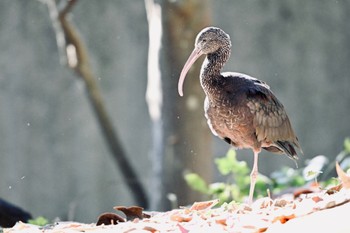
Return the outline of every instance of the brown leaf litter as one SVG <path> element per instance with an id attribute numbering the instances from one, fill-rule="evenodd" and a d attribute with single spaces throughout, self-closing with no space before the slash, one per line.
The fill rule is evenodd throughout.
<path id="1" fill-rule="evenodd" d="M 350 177 L 337 166 L 337 172 L 342 185 L 328 190 L 320 190 L 310 193 L 300 193 L 295 197 L 292 193 L 273 200 L 267 197 L 258 199 L 250 206 L 245 204 L 231 203 L 215 208 L 213 207 L 219 202 L 216 200 L 194 203 L 191 207 L 185 207 L 165 212 L 155 212 L 145 213 L 141 207 L 133 206 L 130 207 L 120 206 L 113 208 L 124 213 L 125 217 L 115 213 L 105 213 L 100 216 L 96 224 L 85 224 L 73 222 L 62 222 L 44 227 L 40 227 L 19 222 L 12 228 L 4 229 L 4 233 L 40 232 L 54 233 L 69 232 L 115 232 L 132 233 L 141 232 L 148 233 L 175 232 L 179 233 L 206 232 L 228 232 L 232 233 L 239 232 L 296 232 L 306 230 L 306 227 L 312 227 L 312 232 L 350 232 L 350 227 L 346 219 L 350 210 Z"/>

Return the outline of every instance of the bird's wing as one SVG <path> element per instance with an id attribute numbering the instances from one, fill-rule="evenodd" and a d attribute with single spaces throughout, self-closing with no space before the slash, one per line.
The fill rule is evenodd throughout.
<path id="1" fill-rule="evenodd" d="M 264 83 L 262 81 L 256 80 L 255 85 L 250 88 L 247 92 L 247 105 L 253 115 L 253 123 L 256 130 L 256 134 L 258 141 L 263 142 L 267 142 L 275 144 L 281 142 L 289 142 L 300 148 L 298 141 L 292 128 L 289 119 L 285 110 L 283 106 L 280 102 L 269 89 L 269 87 Z"/>

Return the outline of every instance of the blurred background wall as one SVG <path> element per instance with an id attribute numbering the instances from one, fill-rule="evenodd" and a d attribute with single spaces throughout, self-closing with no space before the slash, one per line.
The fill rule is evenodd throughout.
<path id="1" fill-rule="evenodd" d="M 1 0 L 0 8 L 0 197 L 18 205 L 29 211 L 35 216 L 42 215 L 50 219 L 57 217 L 87 222 L 95 221 L 99 213 L 110 211 L 114 205 L 130 205 L 134 203 L 121 175 L 112 160 L 85 94 L 85 88 L 81 81 L 66 67 L 60 64 L 55 35 L 46 5 L 40 0 Z M 280 1 L 276 0 L 248 1 L 211 0 L 205 3 L 209 5 L 213 25 L 220 27 L 230 34 L 233 44 L 233 53 L 224 70 L 243 72 L 267 82 L 286 108 L 305 153 L 300 162 L 322 153 L 332 159 L 342 148 L 343 139 L 350 133 L 349 115 L 350 109 L 350 46 L 349 1 Z M 150 196 L 158 190 L 151 190 L 153 179 L 159 178 L 152 175 L 151 151 L 152 143 L 151 123 L 145 98 L 147 79 L 148 28 L 144 1 L 91 1 L 79 1 L 72 12 L 74 23 L 89 51 L 90 59 L 109 112 L 132 164 L 140 176 Z M 281 156 L 264 153 L 260 158 L 260 171 L 267 175 L 284 165 L 294 166 L 293 162 Z M 224 155 L 229 147 L 225 143 L 213 137 L 213 153 L 215 157 Z M 252 160 L 252 152 L 248 150 L 238 151 L 240 159 Z M 175 85 L 163 92 L 178 92 Z M 191 86 L 185 86 L 185 95 L 191 92 Z M 181 69 L 170 78 L 177 79 Z M 191 152 L 188 156 L 199 157 Z M 174 4 L 182 1 L 170 1 Z"/>

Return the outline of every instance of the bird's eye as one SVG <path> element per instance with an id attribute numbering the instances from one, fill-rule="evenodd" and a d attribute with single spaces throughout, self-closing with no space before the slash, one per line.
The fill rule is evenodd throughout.
<path id="1" fill-rule="evenodd" d="M 207 39 L 203 39 L 202 42 L 205 42 L 203 43 L 207 42 Z"/>

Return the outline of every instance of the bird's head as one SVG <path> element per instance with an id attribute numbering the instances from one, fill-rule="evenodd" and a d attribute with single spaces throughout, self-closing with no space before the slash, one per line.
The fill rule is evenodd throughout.
<path id="1" fill-rule="evenodd" d="M 195 42 L 195 47 L 185 64 L 183 68 L 179 79 L 178 86 L 178 91 L 180 96 L 183 96 L 183 92 L 182 87 L 187 73 L 196 60 L 202 55 L 205 54 L 205 55 L 216 52 L 222 47 L 226 47 L 231 48 L 231 43 L 229 35 L 225 33 L 222 29 L 215 27 L 207 27 L 202 30 L 197 36 Z"/>
<path id="2" fill-rule="evenodd" d="M 207 54 L 216 52 L 220 47 L 225 46 L 231 46 L 231 43 L 229 35 L 225 33 L 222 29 L 215 27 L 207 27 L 202 30 L 197 36 L 195 42 L 195 49 L 202 51 L 202 54 Z"/>

